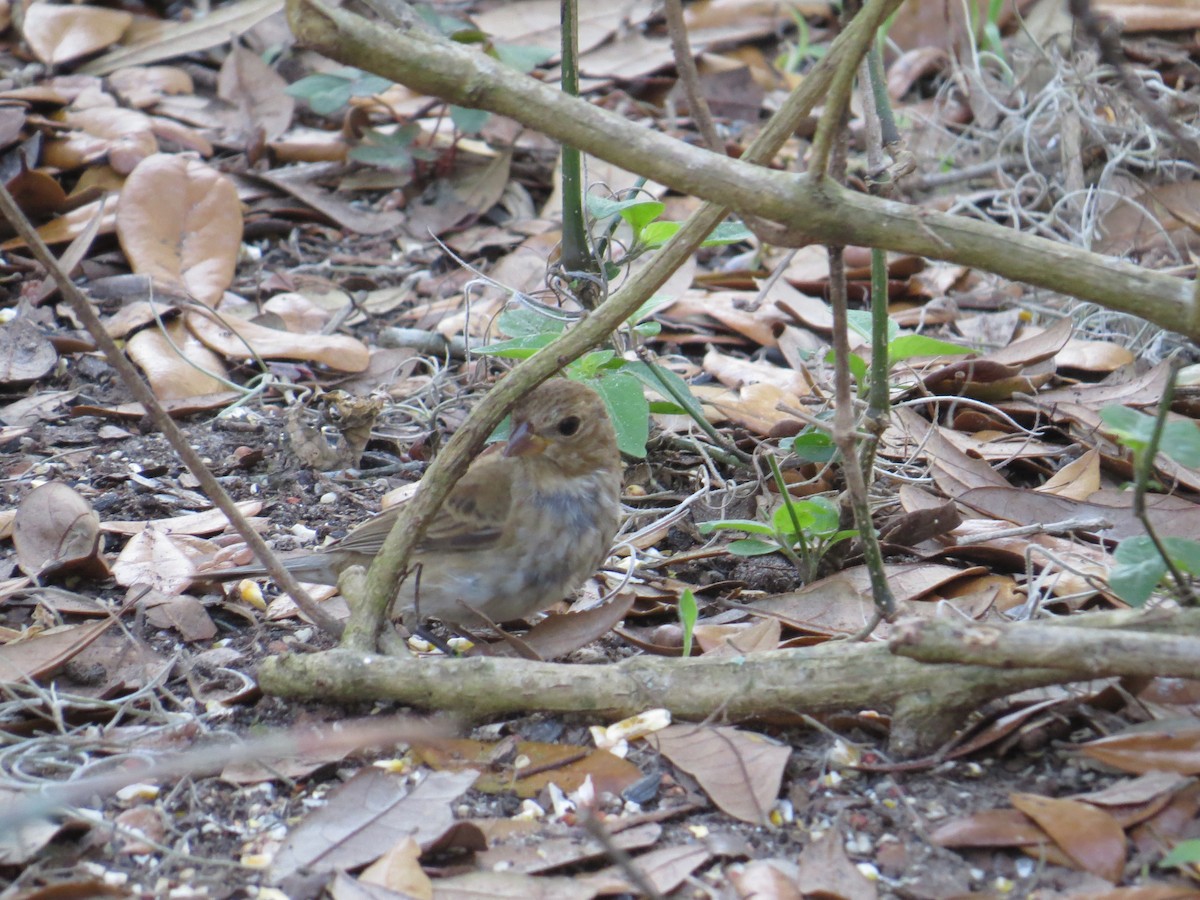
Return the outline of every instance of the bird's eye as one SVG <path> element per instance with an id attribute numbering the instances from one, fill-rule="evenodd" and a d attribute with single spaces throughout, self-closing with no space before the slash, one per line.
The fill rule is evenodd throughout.
<path id="1" fill-rule="evenodd" d="M 567 437 L 573 436 L 578 430 L 581 424 L 580 418 L 576 416 L 570 416 L 561 420 L 558 424 L 557 429 L 560 435 Z"/>

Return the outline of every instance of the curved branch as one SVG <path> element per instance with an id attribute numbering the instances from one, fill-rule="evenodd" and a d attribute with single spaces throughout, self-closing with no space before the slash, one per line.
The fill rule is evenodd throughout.
<path id="1" fill-rule="evenodd" d="M 619 115 L 565 95 L 473 49 L 411 29 L 388 30 L 361 17 L 318 0 L 288 0 L 289 19 L 298 40 L 308 48 L 458 104 L 508 116 L 551 137 L 675 189 L 746 214 L 766 218 L 804 231 L 820 241 L 881 247 L 970 266 L 1149 319 L 1163 327 L 1200 340 L 1200 305 L 1192 282 L 1126 264 L 1107 257 L 999 226 L 851 193 L 827 181 L 777 172 L 707 151 L 632 123 Z"/>

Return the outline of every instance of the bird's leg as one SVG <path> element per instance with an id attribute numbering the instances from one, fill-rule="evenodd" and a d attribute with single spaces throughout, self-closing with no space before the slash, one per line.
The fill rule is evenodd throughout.
<path id="1" fill-rule="evenodd" d="M 459 599 L 460 606 L 469 610 L 477 617 L 481 619 L 497 633 L 520 657 L 534 661 L 542 661 L 542 657 L 524 641 L 508 632 L 481 610 L 468 604 Z"/>

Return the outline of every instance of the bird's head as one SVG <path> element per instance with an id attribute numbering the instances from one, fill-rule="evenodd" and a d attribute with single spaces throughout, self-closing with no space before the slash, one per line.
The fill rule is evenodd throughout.
<path id="1" fill-rule="evenodd" d="M 542 384 L 520 401 L 513 410 L 510 436 L 503 452 L 508 457 L 540 457 L 553 463 L 567 475 L 585 474 L 602 467 L 619 465 L 619 454 L 614 430 L 603 401 L 594 390 L 580 383 L 564 379 L 555 379 Z"/>

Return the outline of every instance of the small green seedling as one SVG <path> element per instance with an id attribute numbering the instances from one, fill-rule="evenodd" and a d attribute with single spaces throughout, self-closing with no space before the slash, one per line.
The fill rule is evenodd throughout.
<path id="1" fill-rule="evenodd" d="M 737 556 L 751 557 L 780 552 L 795 565 L 803 583 L 816 579 L 821 559 L 835 545 L 856 535 L 856 531 L 840 529 L 840 514 L 837 506 L 824 496 L 816 496 L 803 500 L 794 500 L 785 491 L 782 504 L 774 510 L 769 523 L 753 520 L 721 520 L 703 523 L 698 528 L 703 535 L 718 530 L 737 530 L 754 536 L 732 541 L 728 547 L 729 552 Z"/>
<path id="2" fill-rule="evenodd" d="M 643 252 L 661 247 L 679 231 L 683 223 L 676 221 L 658 220 L 665 210 L 665 205 L 657 200 L 636 196 L 621 200 L 615 200 L 590 193 L 587 197 L 588 210 L 595 221 L 602 222 L 617 216 L 628 224 L 633 234 L 633 242 L 625 256 L 633 257 Z M 752 239 L 754 235 L 740 222 L 726 222 L 718 225 L 700 246 L 707 247 L 728 245 Z"/>
<path id="3" fill-rule="evenodd" d="M 1115 564 L 1109 575 L 1110 588 L 1122 599 L 1134 606 L 1142 606 L 1158 587 L 1168 571 L 1168 564 L 1150 536 L 1142 535 L 1124 539 L 1114 553 Z M 1121 444 L 1131 449 L 1137 462 L 1153 443 L 1156 418 L 1123 406 L 1112 406 L 1101 411 L 1101 419 Z M 1165 423 L 1159 441 L 1159 450 L 1179 464 L 1191 468 L 1200 468 L 1200 425 L 1193 421 L 1178 420 Z M 1160 542 L 1178 572 L 1200 578 L 1200 541 L 1179 537 L 1163 537 Z"/>
<path id="4" fill-rule="evenodd" d="M 698 618 L 698 608 L 693 591 L 689 588 L 684 590 L 680 597 L 678 605 L 678 614 L 683 630 L 683 641 L 681 657 L 685 659 L 690 657 L 693 643 L 694 628 Z"/>

